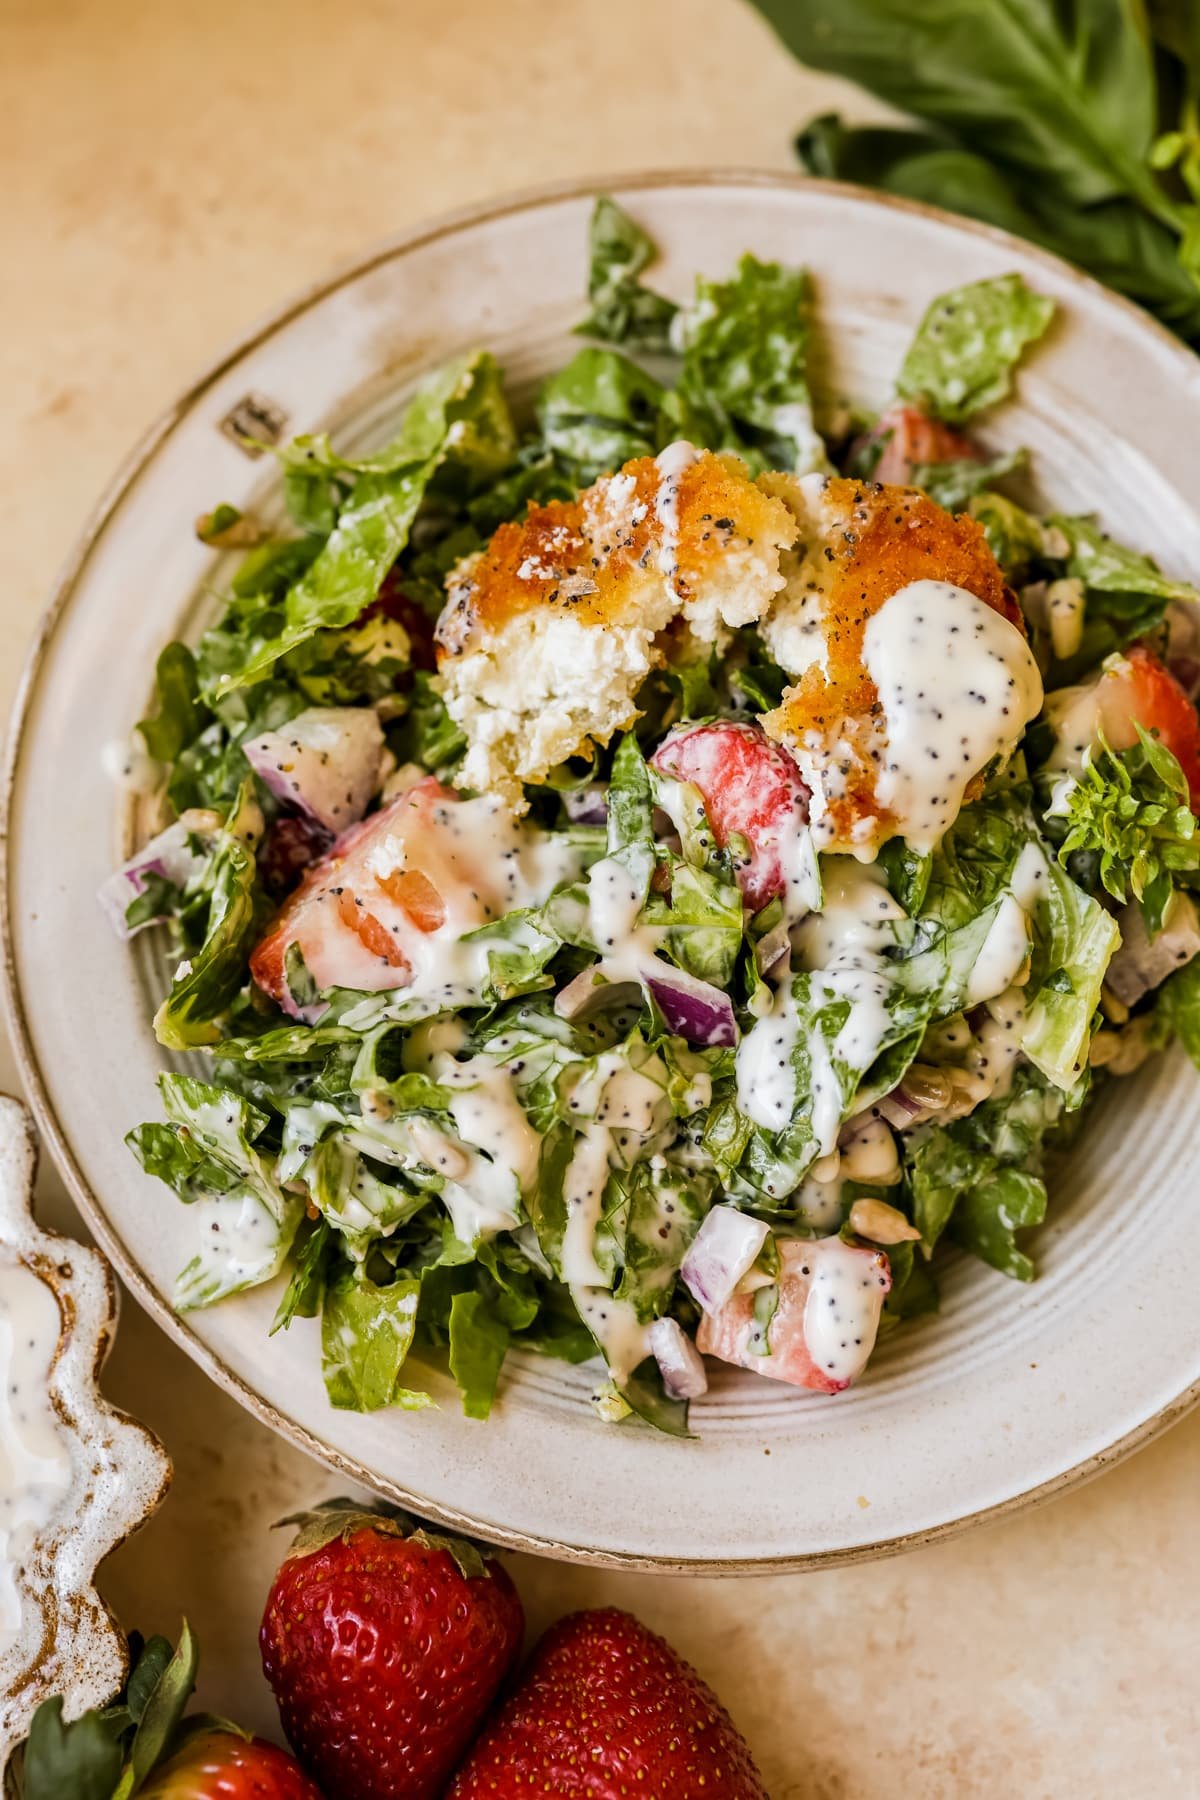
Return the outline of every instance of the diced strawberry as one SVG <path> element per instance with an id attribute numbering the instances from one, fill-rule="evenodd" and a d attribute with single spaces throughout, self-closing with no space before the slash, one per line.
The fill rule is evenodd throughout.
<path id="1" fill-rule="evenodd" d="M 1154 653 L 1142 645 L 1135 645 L 1103 672 L 1096 689 L 1097 723 L 1112 749 L 1125 749 L 1137 742 L 1136 725 L 1160 739 L 1176 758 L 1188 783 L 1193 810 L 1200 810 L 1200 717 L 1179 682 Z"/>
<path id="2" fill-rule="evenodd" d="M 910 485 L 915 471 L 923 466 L 962 461 L 981 461 L 981 451 L 970 439 L 912 405 L 897 401 L 883 413 L 871 431 L 858 441 L 856 449 L 863 451 L 875 444 L 882 444 L 882 450 L 869 475 L 878 482 L 900 485 Z"/>
<path id="3" fill-rule="evenodd" d="M 429 959 L 421 940 L 441 928 L 454 908 L 461 930 L 483 923 L 501 906 L 489 908 L 482 879 L 467 866 L 469 847 L 458 843 L 452 819 L 460 797 L 429 777 L 402 794 L 388 806 L 347 830 L 315 865 L 286 902 L 249 960 L 254 981 L 289 1013 L 298 1011 L 288 990 L 284 966 L 290 945 L 298 944 L 309 972 L 321 990 L 339 986 L 373 993 L 409 985 L 415 963 Z M 405 865 L 410 850 L 438 868 L 445 886 L 455 891 L 444 895 L 426 873 Z"/>
<path id="4" fill-rule="evenodd" d="M 657 769 L 699 789 L 714 837 L 722 848 L 737 834 L 749 845 L 749 854 L 737 867 L 737 878 L 749 909 L 756 912 L 786 888 L 785 861 L 789 838 L 807 821 L 810 793 L 791 754 L 754 725 L 728 721 L 682 728 L 668 737 L 650 759 Z"/>
<path id="5" fill-rule="evenodd" d="M 755 1292 L 736 1291 L 721 1307 L 701 1319 L 696 1340 L 698 1350 L 764 1376 L 822 1393 L 837 1393 L 848 1387 L 865 1365 L 875 1341 L 882 1305 L 891 1286 L 890 1265 L 882 1252 L 848 1244 L 837 1236 L 814 1241 L 782 1240 L 777 1243 L 780 1261 L 777 1307 L 768 1327 L 765 1346 L 755 1316 Z"/>

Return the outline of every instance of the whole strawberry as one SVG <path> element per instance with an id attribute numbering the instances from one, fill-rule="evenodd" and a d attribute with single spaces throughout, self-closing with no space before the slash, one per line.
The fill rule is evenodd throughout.
<path id="1" fill-rule="evenodd" d="M 125 1800 L 135 1793 L 143 1800 L 323 1800 L 320 1791 L 290 1753 L 205 1714 L 184 1716 L 198 1677 L 199 1647 L 185 1620 L 175 1650 L 164 1637 L 130 1638 L 130 1672 L 124 1688 L 111 1705 L 66 1722 L 61 1696 L 42 1702 L 33 1717 L 29 1736 L 17 1753 L 8 1775 L 18 1771 L 16 1790 L 24 1800 Z"/>
<path id="2" fill-rule="evenodd" d="M 319 1790 L 290 1754 L 260 1739 L 249 1739 L 220 1728 L 199 1732 L 184 1741 L 182 1748 L 155 1772 L 148 1784 L 138 1790 L 141 1800 L 323 1800 Z"/>
<path id="3" fill-rule="evenodd" d="M 538 1794 L 612 1800 L 637 1794 L 639 1800 L 768 1800 L 747 1745 L 718 1701 L 694 1670 L 670 1646 L 628 1614 L 610 1609 L 577 1613 L 560 1621 L 543 1637 L 520 1684 L 483 1733 L 448 1791 L 447 1800 L 501 1800 Z"/>
<path id="4" fill-rule="evenodd" d="M 347 1501 L 336 1501 L 294 1520 L 302 1528 L 270 1591 L 259 1636 L 264 1670 L 276 1698 L 284 1730 L 303 1762 L 336 1800 L 427 1800 L 441 1792 L 519 1653 L 524 1627 L 522 1604 L 505 1570 L 464 1540 L 428 1534 L 402 1515 L 367 1511 Z"/>

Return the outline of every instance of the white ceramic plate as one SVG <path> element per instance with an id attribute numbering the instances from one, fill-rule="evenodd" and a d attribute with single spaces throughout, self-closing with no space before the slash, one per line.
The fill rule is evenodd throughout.
<path id="1" fill-rule="evenodd" d="M 389 245 L 260 327 L 175 406 L 125 468 L 68 570 L 29 673 L 14 741 L 7 880 L 8 978 L 15 1028 L 41 1124 L 81 1205 L 133 1291 L 192 1356 L 261 1418 L 340 1470 L 443 1520 L 466 1524 L 502 1543 L 617 1564 L 739 1571 L 860 1557 L 937 1534 L 1051 1492 L 1131 1448 L 1200 1397 L 1200 1346 L 1179 1231 L 1196 1207 L 1195 1074 L 1178 1058 L 1163 1060 L 1107 1099 L 1058 1182 L 1052 1220 L 1035 1245 L 1042 1278 L 1024 1288 L 965 1260 L 946 1271 L 942 1316 L 887 1343 L 860 1387 L 832 1401 L 729 1372 L 694 1413 L 695 1442 L 599 1424 L 586 1404 L 592 1374 L 529 1358 L 512 1367 L 490 1423 L 464 1421 L 447 1376 L 432 1378 L 439 1411 L 357 1416 L 327 1406 L 311 1323 L 267 1341 L 276 1295 L 264 1291 L 180 1322 L 169 1309 L 171 1280 L 188 1253 L 188 1212 L 135 1166 L 121 1139 L 131 1125 L 159 1115 L 153 1080 L 163 1062 L 148 1025 L 164 976 L 160 947 L 141 937 L 134 955 L 115 940 L 92 897 L 130 833 L 101 775 L 100 750 L 144 713 L 156 651 L 172 633 L 196 634 L 210 613 L 220 560 L 193 538 L 193 518 L 217 500 L 277 512 L 272 468 L 249 459 L 222 427 L 238 408 L 296 431 L 330 427 L 349 443 L 382 438 L 415 378 L 454 352 L 481 343 L 498 353 L 518 393 L 568 356 L 581 307 L 590 194 L 575 189 L 497 206 Z M 1052 259 L 999 234 L 832 184 L 754 176 L 625 179 L 614 190 L 663 247 L 655 281 L 682 296 L 698 270 L 720 275 L 745 251 L 810 266 L 818 280 L 827 393 L 879 403 L 926 301 L 957 283 L 1014 269 L 1061 302 L 1061 317 L 987 434 L 997 447 L 1029 443 L 1047 496 L 1064 508 L 1099 511 L 1105 524 L 1182 575 L 1200 572 L 1200 476 L 1189 450 L 1200 392 L 1200 363 L 1142 315 Z"/>

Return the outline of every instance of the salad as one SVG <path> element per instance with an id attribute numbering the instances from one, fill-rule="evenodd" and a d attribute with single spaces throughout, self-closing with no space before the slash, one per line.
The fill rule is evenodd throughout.
<path id="1" fill-rule="evenodd" d="M 384 448 L 359 456 L 307 435 L 279 450 L 287 527 L 218 507 L 197 529 L 223 552 L 224 609 L 195 648 L 171 642 L 157 662 L 157 704 L 119 760 L 124 780 L 158 796 L 162 827 L 103 889 L 121 935 L 153 928 L 165 962 L 157 1040 L 188 1059 L 160 1076 L 164 1117 L 130 1133 L 131 1151 L 188 1205 L 196 1249 L 177 1280 L 181 1310 L 277 1281 L 276 1330 L 316 1317 L 330 1402 L 354 1409 L 427 1406 L 418 1365 L 443 1350 L 470 1417 L 486 1417 L 510 1348 L 582 1361 L 602 1356 L 595 1408 L 681 1433 L 713 1357 L 800 1388 L 835 1394 L 861 1374 L 879 1337 L 938 1307 L 937 1269 L 951 1243 L 1018 1281 L 1035 1275 L 1027 1234 L 1047 1213 L 1047 1157 L 1070 1142 L 1099 1091 L 1178 1037 L 1200 1059 L 1199 596 L 1084 517 L 1031 511 L 1025 456 L 990 454 L 970 423 L 1005 398 L 1054 309 L 1013 274 L 933 299 L 879 415 L 814 406 L 807 370 L 815 297 L 808 273 L 749 257 L 680 306 L 642 281 L 655 249 L 633 220 L 603 198 L 593 213 L 586 341 L 517 420 L 489 353 L 466 355 L 425 381 Z"/>

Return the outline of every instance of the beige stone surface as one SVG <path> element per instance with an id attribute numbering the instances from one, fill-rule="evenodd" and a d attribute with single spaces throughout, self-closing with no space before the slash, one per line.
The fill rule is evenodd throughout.
<path id="1" fill-rule="evenodd" d="M 845 94 L 795 68 L 736 0 L 127 0 L 0 0 L 0 700 L 6 707 L 52 572 L 116 463 L 162 404 L 246 322 L 366 243 L 440 210 L 549 178 L 695 164 L 787 166 L 792 126 Z M 1200 1419 L 1194 1418 L 1114 1473 L 1042 1510 L 888 1563 L 740 1583 L 624 1576 L 513 1559 L 534 1627 L 579 1604 L 626 1604 L 668 1634 L 718 1687 L 756 1747 L 774 1800 L 1190 1796 L 1200 1790 L 1196 1696 Z M 238 1410 L 129 1304 L 107 1380 L 110 1393 L 159 1428 L 177 1462 L 176 1487 L 161 1516 L 108 1565 L 106 1589 L 127 1625 L 171 1631 L 186 1610 L 205 1644 L 204 1701 L 269 1730 L 271 1703 L 257 1671 L 254 1630 L 279 1545 L 269 1521 L 330 1489 L 329 1477 Z M 43 1207 L 56 1223 L 71 1218 L 58 1182 L 46 1174 Z M 0 1079 L 16 1083 L 7 1051 Z"/>

